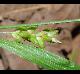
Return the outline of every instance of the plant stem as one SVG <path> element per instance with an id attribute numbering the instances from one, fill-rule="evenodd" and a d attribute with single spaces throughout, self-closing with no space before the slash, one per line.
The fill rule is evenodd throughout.
<path id="1" fill-rule="evenodd" d="M 51 24 L 60 24 L 67 23 L 76 22 L 74 23 L 78 22 L 76 23 L 80 22 L 80 19 L 74 19 L 72 20 L 57 20 L 45 22 L 34 23 L 30 24 L 19 24 L 11 26 L 11 25 L 6 26 L 8 25 L 2 26 L 0 26 L 0 29 L 7 29 L 12 28 L 25 27 L 30 27 L 35 26 L 33 27 L 40 26 Z"/>

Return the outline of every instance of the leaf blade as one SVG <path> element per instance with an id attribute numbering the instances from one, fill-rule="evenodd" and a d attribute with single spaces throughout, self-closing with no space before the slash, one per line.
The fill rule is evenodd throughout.
<path id="1" fill-rule="evenodd" d="M 74 65 L 76 64 L 71 65 L 73 64 L 71 63 L 66 59 L 59 56 L 55 54 L 53 54 L 47 51 L 43 50 L 40 49 L 42 48 L 35 48 L 34 46 L 30 45 L 25 45 L 18 43 L 6 40 L 0 39 L 0 47 L 2 47 L 13 53 L 14 53 L 26 60 L 30 61 L 39 65 L 43 67 L 44 68 L 51 70 L 63 70 L 67 69 L 71 70 L 69 69 L 76 70 L 74 69 L 80 69 L 80 68 L 77 68 L 79 67 Z"/>
<path id="2" fill-rule="evenodd" d="M 26 27 L 26 29 L 32 28 L 30 27 L 37 28 L 37 26 L 41 26 L 50 24 L 54 25 L 52 24 L 60 24 L 67 23 L 76 22 L 74 23 L 78 22 L 76 23 L 80 22 L 80 19 L 76 19 L 70 20 L 71 19 L 67 20 L 54 20 L 46 22 L 41 22 L 29 24 L 19 24 L 11 26 L 11 25 L 6 26 L 8 25 L 0 26 L 0 29 L 9 29 L 22 27 Z M 28 27 L 29 28 L 27 28 L 27 27 Z"/>

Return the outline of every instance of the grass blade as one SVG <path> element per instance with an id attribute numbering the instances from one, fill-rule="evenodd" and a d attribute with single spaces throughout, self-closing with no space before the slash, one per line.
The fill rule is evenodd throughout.
<path id="1" fill-rule="evenodd" d="M 8 29 L 21 27 L 33 27 L 45 25 L 52 24 L 61 24 L 65 23 L 78 22 L 76 23 L 80 22 L 80 19 L 74 19 L 72 20 L 57 20 L 45 22 L 41 22 L 29 24 L 19 24 L 11 26 L 11 25 L 6 26 L 8 25 L 2 26 L 0 26 L 0 29 Z"/>
<path id="2" fill-rule="evenodd" d="M 42 48 L 37 48 L 31 45 L 26 44 L 26 45 L 21 44 L 13 41 L 3 40 L 5 39 L 0 39 L 0 47 L 2 47 L 15 54 L 19 56 L 24 59 L 36 64 L 46 69 L 53 70 L 80 70 L 80 66 L 78 66 L 64 58 L 57 55 L 48 51 L 44 50 L 40 49 Z"/>

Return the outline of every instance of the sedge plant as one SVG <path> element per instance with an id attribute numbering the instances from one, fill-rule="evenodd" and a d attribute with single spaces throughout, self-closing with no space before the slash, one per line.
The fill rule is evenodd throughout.
<path id="1" fill-rule="evenodd" d="M 48 70 L 80 70 L 80 66 L 76 64 L 72 61 L 71 60 L 67 60 L 67 59 L 56 54 L 48 51 L 44 48 L 47 46 L 44 45 L 45 41 L 55 43 L 63 43 L 57 39 L 58 33 L 59 31 L 56 29 L 51 28 L 53 29 L 51 29 L 47 28 L 49 29 L 45 29 L 39 32 L 35 30 L 40 26 L 51 24 L 53 24 L 51 25 L 57 24 L 55 25 L 60 24 L 74 22 L 75 22 L 79 23 L 80 21 L 80 19 L 75 19 L 73 20 L 57 20 L 45 22 L 36 23 L 28 24 L 22 24 L 10 26 L 8 25 L 9 26 L 4 25 L 6 26 L 0 26 L 0 29 L 14 29 L 17 31 L 11 32 L 10 33 L 15 39 L 14 41 L 10 40 L 2 39 L 0 37 L 0 47 L 4 48 L 4 49 L 9 51 L 16 55 L 17 55 L 24 59 L 29 61 L 42 67 L 43 68 L 47 69 Z M 24 40 L 32 42 L 32 44 L 31 45 L 27 44 L 22 44 L 22 39 L 24 39 Z M 2 33 L 6 33 L 8 32 L 4 32 Z"/>

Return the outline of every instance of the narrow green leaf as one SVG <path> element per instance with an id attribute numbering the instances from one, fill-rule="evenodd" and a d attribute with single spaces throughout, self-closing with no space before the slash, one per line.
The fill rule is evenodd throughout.
<path id="1" fill-rule="evenodd" d="M 80 19 L 74 19 L 72 20 L 53 20 L 55 21 L 51 20 L 53 21 L 43 22 L 36 23 L 28 24 L 19 24 L 11 26 L 11 25 L 6 26 L 8 25 L 4 26 L 0 26 L 0 29 L 5 29 L 16 28 L 20 30 L 21 29 L 22 30 L 33 29 L 31 28 L 36 29 L 37 27 L 38 26 L 39 26 L 51 24 L 61 24 L 65 23 L 78 22 L 76 23 L 80 22 Z M 26 28 L 25 29 L 25 27 L 26 27 Z"/>
<path id="2" fill-rule="evenodd" d="M 13 41 L 11 41 L 0 39 L 0 47 L 2 47 L 15 54 L 23 58 L 24 59 L 36 64 L 46 69 L 53 70 L 80 70 L 80 66 L 75 65 L 73 62 L 71 62 L 68 60 L 55 54 L 45 50 L 40 49 L 42 48 L 37 48 L 31 45 L 26 44 L 26 45 L 21 44 Z"/>

